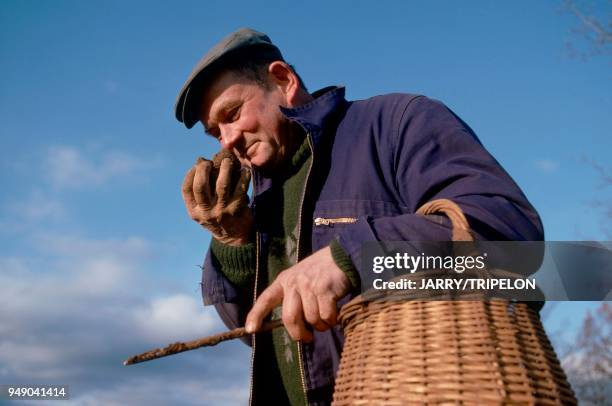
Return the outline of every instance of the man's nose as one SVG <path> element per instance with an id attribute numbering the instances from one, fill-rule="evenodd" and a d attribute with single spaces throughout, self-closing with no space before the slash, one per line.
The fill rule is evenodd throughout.
<path id="1" fill-rule="evenodd" d="M 220 125 L 221 137 L 221 146 L 226 149 L 231 150 L 240 143 L 241 137 L 241 132 L 232 126 L 230 125 Z"/>

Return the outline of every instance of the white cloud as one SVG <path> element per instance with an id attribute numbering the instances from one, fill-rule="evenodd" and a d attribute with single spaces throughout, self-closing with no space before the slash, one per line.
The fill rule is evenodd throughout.
<path id="1" fill-rule="evenodd" d="M 64 374 L 60 370 L 62 352 L 57 350 L 47 343 L 42 344 L 38 343 L 28 342 L 30 340 L 18 340 L 12 341 L 3 339 L 0 343 L 0 353 L 6 355 L 0 357 L 8 369 L 5 373 L 9 372 L 16 375 L 27 376 L 38 379 L 50 379 L 60 377 Z"/>
<path id="2" fill-rule="evenodd" d="M 53 280 L 47 283 L 56 284 L 58 278 L 65 278 L 64 282 L 57 288 L 61 291 L 68 291 L 67 296 L 90 297 L 103 297 L 107 295 L 119 295 L 130 289 L 143 274 L 140 270 L 146 261 L 152 258 L 154 250 L 151 243 L 142 238 L 133 236 L 122 239 L 93 240 L 71 235 L 60 235 L 48 233 L 41 233 L 33 238 L 34 244 L 38 247 L 40 252 L 50 256 L 61 273 L 50 276 Z"/>
<path id="3" fill-rule="evenodd" d="M 537 167 L 542 171 L 548 173 L 552 173 L 558 170 L 560 166 L 559 162 L 549 159 L 542 159 L 537 161 L 536 162 L 536 167 Z"/>
<path id="4" fill-rule="evenodd" d="M 168 343 L 179 340 L 184 341 L 199 338 L 215 331 L 221 332 L 224 328 L 211 308 L 202 309 L 202 305 L 191 296 L 181 294 L 155 299 L 146 306 L 134 311 L 134 319 L 137 330 L 143 333 L 143 338 L 152 343 Z"/>
<path id="5" fill-rule="evenodd" d="M 72 286 L 74 289 L 82 294 L 86 294 L 99 296 L 107 294 L 113 291 L 122 290 L 126 284 L 132 282 L 130 265 L 125 263 L 108 258 L 95 258 L 93 259 L 83 260 L 79 265 L 83 270 L 75 276 Z"/>
<path id="6" fill-rule="evenodd" d="M 160 159 L 143 159 L 121 151 L 109 151 L 102 153 L 91 153 L 86 154 L 81 150 L 73 146 L 56 146 L 48 149 L 44 162 L 47 178 L 53 187 L 62 188 L 95 187 L 106 183 L 114 179 L 118 179 L 128 176 L 133 176 L 143 171 L 159 165 Z"/>

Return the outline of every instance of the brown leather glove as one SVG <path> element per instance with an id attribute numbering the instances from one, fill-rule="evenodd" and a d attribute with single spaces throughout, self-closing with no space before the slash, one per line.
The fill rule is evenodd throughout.
<path id="1" fill-rule="evenodd" d="M 225 244 L 232 245 L 242 245 L 251 241 L 253 226 L 253 217 L 249 207 L 247 195 L 250 179 L 250 172 L 246 169 L 241 170 L 239 161 L 232 153 L 226 150 L 222 150 L 214 156 L 212 161 L 199 157 L 194 165 L 187 173 L 182 185 L 182 194 L 189 216 L 211 232 L 214 238 Z"/>

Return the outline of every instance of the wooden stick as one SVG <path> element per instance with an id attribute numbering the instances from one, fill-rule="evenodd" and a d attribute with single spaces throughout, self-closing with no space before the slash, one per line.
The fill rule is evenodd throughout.
<path id="1" fill-rule="evenodd" d="M 136 355 L 130 357 L 122 364 L 130 365 L 155 359 L 195 349 L 206 346 L 213 346 L 221 342 L 242 337 L 248 335 L 243 326 L 229 331 L 186 342 L 177 342 L 169 345 L 163 348 L 158 348 Z M 274 329 L 283 325 L 281 319 L 277 319 L 268 322 L 264 322 L 262 326 L 258 332 L 265 332 Z"/>

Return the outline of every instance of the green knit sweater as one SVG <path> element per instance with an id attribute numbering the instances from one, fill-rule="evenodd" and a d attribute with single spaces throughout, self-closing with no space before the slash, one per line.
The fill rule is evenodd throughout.
<path id="1" fill-rule="evenodd" d="M 267 279 L 269 284 L 276 279 L 279 273 L 295 264 L 297 260 L 298 225 L 299 211 L 309 166 L 312 159 L 311 151 L 306 137 L 290 161 L 280 170 L 271 192 L 276 207 L 269 212 L 280 214 L 267 225 L 269 231 L 269 242 L 267 264 Z M 297 343 L 290 338 L 286 330 L 282 328 L 273 330 L 272 337 L 275 355 L 282 379 L 284 388 L 292 405 L 304 405 L 306 401 L 300 373 Z M 221 270 L 228 279 L 239 288 L 248 290 L 252 287 L 255 270 L 255 244 L 253 243 L 238 247 L 228 246 L 213 240 L 211 247 L 213 256 L 221 266 Z M 330 245 L 334 261 L 347 275 L 354 290 L 359 288 L 359 277 L 349 257 L 335 239 Z M 281 318 L 281 305 L 273 311 L 273 318 Z"/>

